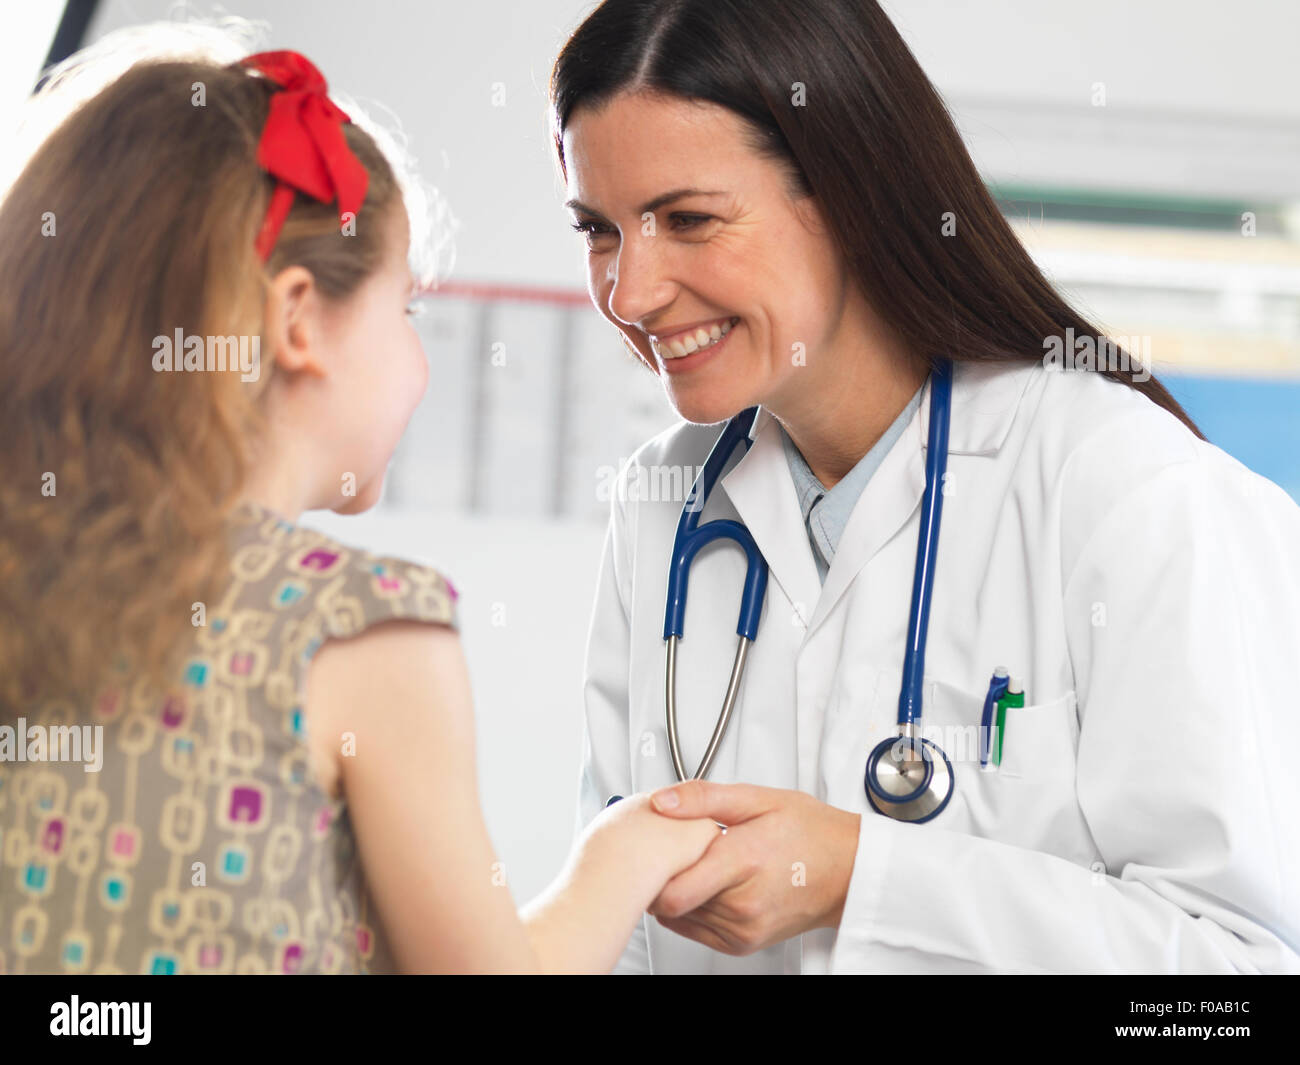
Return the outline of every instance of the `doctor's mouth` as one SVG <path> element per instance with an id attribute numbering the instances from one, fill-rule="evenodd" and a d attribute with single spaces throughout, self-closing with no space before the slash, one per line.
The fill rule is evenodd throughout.
<path id="1" fill-rule="evenodd" d="M 727 348 L 733 332 L 742 320 L 738 317 L 730 317 L 699 324 L 665 330 L 662 334 L 649 334 L 650 344 L 663 370 L 670 374 L 686 373 L 709 361 Z"/>

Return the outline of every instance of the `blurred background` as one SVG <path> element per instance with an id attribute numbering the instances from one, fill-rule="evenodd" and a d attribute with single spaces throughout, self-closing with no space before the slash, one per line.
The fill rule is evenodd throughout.
<path id="1" fill-rule="evenodd" d="M 153 0 L 9 4 L 0 52 L 0 119 L 7 134 L 47 62 L 132 23 L 234 15 L 263 23 L 262 47 L 300 49 L 322 69 L 331 84 L 404 133 L 424 179 L 439 190 L 457 220 L 455 265 L 418 322 L 431 366 L 431 386 L 393 462 L 383 504 L 359 518 L 313 513 L 303 521 L 351 543 L 428 562 L 447 572 L 462 591 L 461 614 L 478 715 L 480 785 L 488 826 L 520 903 L 539 892 L 561 866 L 573 833 L 582 732 L 581 669 L 613 472 L 641 443 L 677 420 L 653 377 L 636 365 L 585 295 L 584 240 L 570 230 L 548 135 L 546 88 L 552 57 L 594 3 L 584 0 L 482 0 L 459 2 L 236 0 L 221 6 Z M 946 0 L 886 0 L 883 4 L 944 96 L 986 181 L 1043 269 L 1068 298 L 1112 335 L 1149 337 L 1153 367 L 1213 442 L 1300 499 L 1300 6 L 1287 0 L 1238 0 L 1228 8 L 1209 0 L 992 0 L 959 6 Z"/>

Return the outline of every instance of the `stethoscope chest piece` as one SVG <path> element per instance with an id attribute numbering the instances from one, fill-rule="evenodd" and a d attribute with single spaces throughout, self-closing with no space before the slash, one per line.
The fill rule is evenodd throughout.
<path id="1" fill-rule="evenodd" d="M 937 745 L 923 738 L 901 735 L 880 742 L 872 751 L 867 761 L 865 773 L 865 792 L 870 804 L 877 812 L 896 820 L 917 823 L 929 821 L 943 811 L 952 796 L 955 781 L 951 765 L 946 755 Z"/>

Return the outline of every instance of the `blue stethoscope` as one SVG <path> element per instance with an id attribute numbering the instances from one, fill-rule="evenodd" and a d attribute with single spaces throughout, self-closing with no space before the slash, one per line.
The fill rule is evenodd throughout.
<path id="1" fill-rule="evenodd" d="M 932 373 L 925 484 L 898 711 L 898 736 L 878 743 L 866 759 L 865 795 L 875 811 L 897 820 L 919 823 L 935 818 L 947 805 L 955 786 L 951 762 L 936 744 L 920 736 L 924 659 L 939 534 L 951 412 L 952 364 L 943 359 Z M 735 520 L 714 520 L 699 526 L 700 512 L 736 445 L 743 441 L 747 449 L 752 443 L 750 435 L 758 407 L 743 411 L 727 423 L 692 488 L 678 522 L 668 580 L 664 635 L 667 642 L 666 687 L 667 732 L 674 770 L 679 782 L 687 779 L 678 736 L 675 692 L 677 643 L 683 636 L 687 586 L 691 562 L 702 547 L 719 538 L 731 538 L 745 550 L 748 563 L 737 630 L 739 641 L 723 705 L 695 778 L 707 775 L 732 716 L 749 646 L 756 638 L 768 577 L 768 566 L 746 526 Z"/>

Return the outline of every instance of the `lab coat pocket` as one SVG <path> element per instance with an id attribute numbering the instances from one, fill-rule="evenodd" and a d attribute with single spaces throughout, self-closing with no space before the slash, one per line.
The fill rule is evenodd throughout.
<path id="1" fill-rule="evenodd" d="M 983 708 L 983 695 L 936 679 L 927 683 L 923 734 L 941 747 L 951 763 L 956 783 L 953 799 L 935 824 L 1026 848 L 1055 850 L 1047 841 L 1059 844 L 1068 836 L 1071 848 L 1083 845 L 1086 836 L 1075 798 L 1075 755 L 1078 733 L 1073 690 L 1049 701 L 1006 710 L 1001 765 L 988 772 L 980 766 L 980 725 Z"/>
<path id="2" fill-rule="evenodd" d="M 1075 784 L 1079 729 L 1076 713 L 1077 696 L 1072 689 L 1049 701 L 1005 709 L 1001 763 L 994 772 L 973 772 L 975 793 L 971 801 L 979 834 L 1010 844 L 1049 852 L 1087 865 L 1095 856 L 1087 826 L 1077 801 Z"/>
<path id="3" fill-rule="evenodd" d="M 1073 780 L 1078 734 L 1076 710 L 1077 699 L 1073 690 L 1049 702 L 1006 709 L 1002 741 L 1002 758 L 999 772 L 1009 778 L 1032 778 L 1042 770 L 1058 773 L 1068 766 L 1069 778 Z"/>

